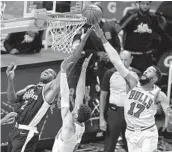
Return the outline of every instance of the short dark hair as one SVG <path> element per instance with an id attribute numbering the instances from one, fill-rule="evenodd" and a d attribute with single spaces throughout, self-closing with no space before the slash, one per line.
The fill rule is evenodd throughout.
<path id="1" fill-rule="evenodd" d="M 156 75 L 158 79 L 156 82 L 160 81 L 160 80 L 162 77 L 161 71 L 157 66 L 153 65 L 153 66 L 156 70 Z"/>
<path id="2" fill-rule="evenodd" d="M 91 115 L 91 111 L 90 107 L 86 106 L 88 105 L 83 104 L 79 106 L 81 107 L 78 109 L 78 116 L 77 121 L 81 123 L 85 122 L 90 119 Z"/>

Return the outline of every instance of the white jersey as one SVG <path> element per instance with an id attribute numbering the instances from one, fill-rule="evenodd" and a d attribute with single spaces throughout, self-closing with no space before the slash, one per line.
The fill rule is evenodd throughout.
<path id="1" fill-rule="evenodd" d="M 80 125 L 76 123 L 74 123 L 75 125 L 75 132 L 74 134 L 70 139 L 66 140 L 62 140 L 61 137 L 61 128 L 59 131 L 55 139 L 55 141 L 53 147 L 52 152 L 75 152 L 77 149 L 81 141 L 83 134 L 85 131 L 85 124 L 83 123 Z"/>
<path id="2" fill-rule="evenodd" d="M 152 91 L 146 91 L 141 87 L 139 81 L 138 83 L 127 95 L 127 97 L 124 103 L 125 118 L 126 120 L 127 126 L 136 128 L 137 127 L 150 127 L 150 126 L 155 124 L 155 119 L 154 117 L 156 113 L 157 109 L 156 99 L 160 89 L 158 86 L 154 85 L 154 87 Z"/>

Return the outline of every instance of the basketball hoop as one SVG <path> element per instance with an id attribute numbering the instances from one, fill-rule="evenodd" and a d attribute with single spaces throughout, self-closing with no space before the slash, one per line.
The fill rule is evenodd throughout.
<path id="1" fill-rule="evenodd" d="M 0 19 L 2 22 L 3 18 L 6 5 L 5 2 L 0 1 L 0 9 L 1 7 Z"/>
<path id="2" fill-rule="evenodd" d="M 52 43 L 52 49 L 55 51 L 62 51 L 65 53 L 72 53 L 72 48 L 71 50 L 72 42 L 74 37 L 78 32 L 81 28 L 86 22 L 87 19 L 80 14 L 62 13 L 56 13 L 58 14 L 48 15 L 48 28 L 50 31 L 52 35 L 53 42 Z"/>

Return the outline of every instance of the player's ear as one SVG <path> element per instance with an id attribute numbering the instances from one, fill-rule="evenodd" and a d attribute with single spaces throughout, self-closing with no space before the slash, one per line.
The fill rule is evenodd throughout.
<path id="1" fill-rule="evenodd" d="M 153 76 L 153 81 L 156 83 L 158 81 L 158 77 L 156 75 L 154 78 Z"/>
<path id="2" fill-rule="evenodd" d="M 131 56 L 131 60 L 133 60 L 133 56 Z"/>

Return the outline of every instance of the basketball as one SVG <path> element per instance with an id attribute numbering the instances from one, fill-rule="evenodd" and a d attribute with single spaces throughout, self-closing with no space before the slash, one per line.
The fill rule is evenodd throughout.
<path id="1" fill-rule="evenodd" d="M 87 18 L 87 24 L 92 25 L 93 25 L 99 22 L 102 17 L 103 14 L 101 8 L 99 6 L 92 4 L 93 5 L 89 5 L 84 8 L 82 12 L 82 15 Z"/>

